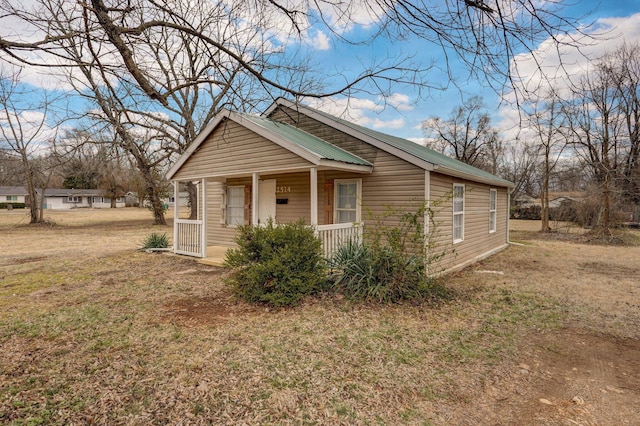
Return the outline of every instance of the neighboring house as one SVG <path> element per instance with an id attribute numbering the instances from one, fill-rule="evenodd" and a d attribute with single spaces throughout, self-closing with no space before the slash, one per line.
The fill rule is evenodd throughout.
<path id="1" fill-rule="evenodd" d="M 178 207 L 184 207 L 188 206 L 189 201 L 189 197 L 187 192 L 185 191 L 180 191 L 177 198 L 178 200 Z M 172 194 L 171 196 L 164 198 L 161 199 L 162 202 L 169 207 L 174 207 L 176 198 L 175 194 Z"/>
<path id="2" fill-rule="evenodd" d="M 0 186 L 0 203 L 15 204 L 28 204 L 28 193 L 26 189 L 22 186 Z"/>
<path id="3" fill-rule="evenodd" d="M 111 198 L 103 196 L 103 190 L 87 189 L 61 189 L 49 188 L 44 191 L 45 200 L 44 203 L 44 209 L 63 209 L 86 208 L 111 208 Z M 116 207 L 125 207 L 125 197 L 116 198 Z M 39 190 L 39 195 L 43 193 Z"/>
<path id="4" fill-rule="evenodd" d="M 261 117 L 226 110 L 220 113 L 202 132 L 167 174 L 177 192 L 179 182 L 199 181 L 200 207 L 198 220 L 175 219 L 173 252 L 206 257 L 208 246 L 233 246 L 237 224 L 259 224 L 272 217 L 279 224 L 301 218 L 316 227 L 327 255 L 347 236 L 359 236 L 368 225 L 366 211 L 380 216 L 389 205 L 410 209 L 426 199 L 434 208 L 435 226 L 428 226 L 429 238 L 436 243 L 437 250 L 446 250 L 447 254 L 440 265 L 442 270 L 454 270 L 502 250 L 508 245 L 509 195 L 512 183 L 443 155 L 410 141 L 365 128 L 317 110 L 279 98 Z"/>

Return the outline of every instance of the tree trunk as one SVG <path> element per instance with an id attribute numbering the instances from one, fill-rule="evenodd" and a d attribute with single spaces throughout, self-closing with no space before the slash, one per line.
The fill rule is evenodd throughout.
<path id="1" fill-rule="evenodd" d="M 189 220 L 198 220 L 198 189 L 197 185 L 194 185 L 190 180 L 186 185 L 186 190 L 188 194 L 188 198 L 190 211 Z M 174 201 L 178 203 L 178 200 Z"/>

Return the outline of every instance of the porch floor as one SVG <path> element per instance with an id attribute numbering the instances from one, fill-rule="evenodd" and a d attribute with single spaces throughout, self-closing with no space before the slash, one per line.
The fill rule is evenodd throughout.
<path id="1" fill-rule="evenodd" d="M 224 262 L 226 250 L 230 247 L 222 246 L 207 246 L 207 257 L 198 259 L 198 262 L 204 264 L 214 266 L 222 267 Z"/>

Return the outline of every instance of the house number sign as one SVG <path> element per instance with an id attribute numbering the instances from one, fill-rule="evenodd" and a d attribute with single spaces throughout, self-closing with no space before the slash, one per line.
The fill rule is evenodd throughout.
<path id="1" fill-rule="evenodd" d="M 276 193 L 286 193 L 291 192 L 291 187 L 289 186 L 277 186 L 276 189 Z"/>

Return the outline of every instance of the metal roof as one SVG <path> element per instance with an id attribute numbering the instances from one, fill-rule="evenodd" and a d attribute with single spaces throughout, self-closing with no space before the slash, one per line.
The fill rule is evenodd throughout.
<path id="1" fill-rule="evenodd" d="M 349 152 L 327 142 L 300 129 L 284 123 L 275 121 L 268 118 L 245 114 L 237 113 L 254 124 L 263 128 L 269 132 L 278 136 L 324 159 L 346 163 L 367 166 L 373 166 L 369 162 Z"/>
<path id="2" fill-rule="evenodd" d="M 283 98 L 278 98 L 274 104 L 278 104 L 286 106 L 293 109 L 300 109 L 304 115 L 304 110 L 310 111 L 315 115 L 323 117 L 323 123 L 333 122 L 340 125 L 341 127 L 350 129 L 362 136 L 376 140 L 401 151 L 420 160 L 430 163 L 438 167 L 440 172 L 472 178 L 502 186 L 513 187 L 514 183 L 445 155 L 424 146 L 408 140 L 373 130 L 310 107 L 292 102 Z M 267 113 L 271 112 L 271 107 Z"/>

